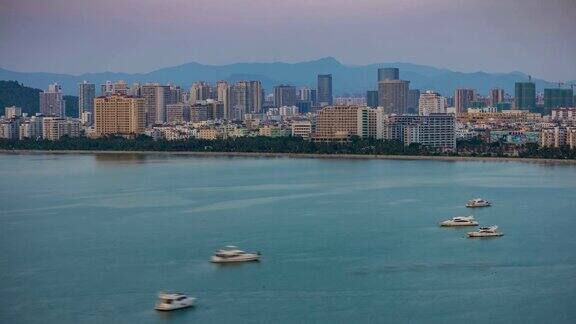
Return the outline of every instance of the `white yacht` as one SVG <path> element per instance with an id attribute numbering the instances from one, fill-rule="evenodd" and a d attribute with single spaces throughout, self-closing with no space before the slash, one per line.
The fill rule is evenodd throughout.
<path id="1" fill-rule="evenodd" d="M 478 222 L 475 220 L 473 216 L 466 216 L 468 217 L 462 216 L 458 216 L 451 219 L 447 220 L 446 220 L 440 223 L 440 226 L 446 227 L 465 226 L 477 226 Z"/>
<path id="2" fill-rule="evenodd" d="M 239 262 L 258 261 L 260 258 L 260 252 L 251 253 L 253 252 L 246 252 L 241 250 L 234 246 L 227 246 L 227 247 L 217 250 L 211 258 L 211 262 L 216 263 L 228 263 Z"/>
<path id="3" fill-rule="evenodd" d="M 190 307 L 195 304 L 196 298 L 187 296 L 183 294 L 179 293 L 169 293 L 161 292 L 158 296 L 158 301 L 156 302 L 155 309 L 161 311 L 168 311 Z"/>
<path id="4" fill-rule="evenodd" d="M 472 238 L 479 237 L 496 237 L 503 236 L 503 233 L 498 231 L 498 227 L 496 226 L 491 226 L 489 227 L 481 227 L 476 231 L 467 233 L 468 237 Z"/>
<path id="5" fill-rule="evenodd" d="M 476 199 L 472 199 L 467 202 L 466 207 L 470 208 L 483 207 L 487 207 L 491 206 L 491 203 L 488 201 L 481 198 L 474 198 Z"/>

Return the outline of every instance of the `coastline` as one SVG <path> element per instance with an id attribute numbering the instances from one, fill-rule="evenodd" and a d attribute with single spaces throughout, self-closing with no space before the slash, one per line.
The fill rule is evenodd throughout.
<path id="1" fill-rule="evenodd" d="M 0 154 L 28 154 L 32 155 L 37 154 L 77 154 L 81 155 L 102 154 L 127 154 L 150 155 L 187 156 L 208 157 L 255 157 L 278 158 L 302 158 L 325 159 L 342 159 L 365 160 L 405 160 L 409 161 L 420 160 L 445 161 L 457 161 L 514 162 L 552 164 L 576 165 L 576 160 L 547 159 L 531 158 L 497 157 L 477 157 L 455 156 L 393 155 L 370 155 L 348 154 L 327 154 L 305 153 L 279 153 L 257 152 L 203 152 L 181 151 L 120 151 L 78 150 L 0 150 Z"/>

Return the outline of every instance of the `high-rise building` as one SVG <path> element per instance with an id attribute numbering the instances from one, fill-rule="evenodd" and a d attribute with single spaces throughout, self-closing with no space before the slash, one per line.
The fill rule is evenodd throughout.
<path id="1" fill-rule="evenodd" d="M 40 92 L 39 96 L 40 106 L 40 113 L 47 116 L 65 117 L 65 101 L 63 98 L 63 94 L 61 90 L 61 86 L 56 83 L 49 85 L 49 86 L 47 91 Z"/>
<path id="2" fill-rule="evenodd" d="M 333 104 L 333 97 L 332 78 L 332 74 L 322 74 L 317 76 L 317 95 L 318 105 L 321 107 Z"/>
<path id="3" fill-rule="evenodd" d="M 193 82 L 190 92 L 190 103 L 194 105 L 197 101 L 201 101 L 209 99 L 211 94 L 211 88 L 209 84 L 203 81 Z"/>
<path id="4" fill-rule="evenodd" d="M 384 80 L 378 82 L 378 94 L 379 106 L 383 107 L 385 114 L 403 114 L 407 113 L 407 109 L 409 88 L 409 81 L 401 80 Z"/>
<path id="5" fill-rule="evenodd" d="M 103 84 L 100 85 L 101 95 L 102 96 L 110 96 L 115 94 L 118 95 L 128 95 L 130 91 L 129 87 L 128 86 L 125 81 L 121 80 L 119 80 L 115 82 L 107 81 Z"/>
<path id="6" fill-rule="evenodd" d="M 231 110 L 230 119 L 237 120 L 243 120 L 245 115 L 249 110 L 249 83 L 246 81 L 239 81 L 234 84 L 231 91 Z"/>
<path id="7" fill-rule="evenodd" d="M 93 113 L 95 93 L 95 84 L 85 81 L 78 84 L 78 93 L 79 117 L 85 112 Z"/>
<path id="8" fill-rule="evenodd" d="M 190 119 L 189 115 L 190 113 L 190 104 L 186 103 L 179 102 L 179 103 L 170 104 L 166 105 L 166 123 L 171 124 L 177 124 L 189 121 Z"/>
<path id="9" fill-rule="evenodd" d="M 420 90 L 416 89 L 410 89 L 408 93 L 408 97 L 407 112 L 410 113 L 417 113 L 419 108 L 419 106 Z"/>
<path id="10" fill-rule="evenodd" d="M 138 83 L 133 83 L 131 87 L 129 88 L 128 95 L 134 97 L 140 97 L 142 96 L 141 91 L 141 85 Z"/>
<path id="11" fill-rule="evenodd" d="M 574 107 L 574 103 L 573 90 L 571 89 L 553 88 L 544 89 L 544 107 L 548 112 L 554 108 L 563 108 Z"/>
<path id="12" fill-rule="evenodd" d="M 361 107 L 357 106 L 326 106 L 318 112 L 314 137 L 314 141 L 345 141 L 349 140 L 351 136 L 357 136 L 359 127 L 358 116 L 358 112 Z"/>
<path id="13" fill-rule="evenodd" d="M 43 127 L 43 117 L 39 116 L 33 116 L 23 121 L 20 125 L 19 133 L 19 139 L 29 138 L 36 139 L 42 138 L 43 134 L 42 125 Z"/>
<path id="14" fill-rule="evenodd" d="M 275 107 L 290 106 L 296 106 L 296 90 L 295 86 L 285 85 L 274 86 L 274 103 Z"/>
<path id="15" fill-rule="evenodd" d="M 501 103 L 505 101 L 505 96 L 504 89 L 498 88 L 494 88 L 490 90 L 490 105 L 491 105 L 496 108 L 497 104 Z"/>
<path id="16" fill-rule="evenodd" d="M 433 91 L 428 90 L 420 95 L 419 102 L 419 107 L 418 111 L 419 115 L 427 116 L 431 114 L 438 113 L 446 113 L 446 102 L 445 98 L 440 95 L 440 94 Z"/>
<path id="17" fill-rule="evenodd" d="M 248 112 L 254 114 L 258 114 L 262 112 L 262 108 L 265 94 L 260 81 L 250 81 L 249 84 L 248 94 L 249 102 L 249 108 Z"/>
<path id="18" fill-rule="evenodd" d="M 101 136 L 112 135 L 116 134 L 123 135 L 136 135 L 143 132 L 146 125 L 145 102 L 145 98 L 137 98 L 115 95 L 107 97 L 99 97 L 95 99 L 95 123 L 96 135 Z"/>
<path id="19" fill-rule="evenodd" d="M 257 114 L 261 112 L 264 94 L 260 81 L 239 81 L 234 84 L 231 93 L 231 111 L 232 119 L 238 120 L 242 120 L 245 114 Z"/>
<path id="20" fill-rule="evenodd" d="M 303 87 L 298 89 L 297 99 L 300 101 L 306 101 L 311 102 L 312 105 L 316 105 L 317 99 L 317 92 L 315 89 L 311 89 L 307 87 Z"/>
<path id="21" fill-rule="evenodd" d="M 42 135 L 43 139 L 52 140 L 57 140 L 64 136 L 73 137 L 78 137 L 80 134 L 80 121 L 77 119 L 58 117 L 43 117 L 42 120 Z"/>
<path id="22" fill-rule="evenodd" d="M 372 90 L 370 90 L 366 92 L 366 103 L 368 107 L 375 108 L 378 106 L 378 91 Z"/>
<path id="23" fill-rule="evenodd" d="M 471 107 L 472 103 L 475 99 L 475 90 L 473 89 L 459 88 L 455 90 L 454 99 L 454 103 L 455 111 L 457 115 L 465 114 L 467 113 L 467 109 Z"/>
<path id="24" fill-rule="evenodd" d="M 4 115 L 5 119 L 10 119 L 17 118 L 22 116 L 22 108 L 14 106 L 9 106 L 11 107 L 5 107 L 5 111 Z"/>
<path id="25" fill-rule="evenodd" d="M 379 68 L 378 71 L 378 81 L 395 80 L 399 80 L 399 69 L 397 68 Z"/>
<path id="26" fill-rule="evenodd" d="M 158 84 L 146 84 L 141 87 L 141 93 L 144 100 L 144 110 L 146 114 L 146 125 L 161 124 L 166 122 L 166 105 L 169 104 L 177 103 L 176 99 L 175 89 L 171 89 L 171 86 L 166 86 Z"/>
<path id="27" fill-rule="evenodd" d="M 230 99 L 231 92 L 230 87 L 226 81 L 218 81 L 216 84 L 216 99 L 223 104 L 223 119 L 231 119 L 231 97 Z"/>
<path id="28" fill-rule="evenodd" d="M 405 146 L 414 143 L 419 143 L 425 146 L 442 149 L 453 150 L 456 148 L 456 117 L 452 114 L 431 114 L 427 116 L 413 115 L 395 115 L 383 117 L 384 125 L 383 138 L 390 140 L 397 140 L 403 142 Z"/>
<path id="29" fill-rule="evenodd" d="M 0 119 L 0 138 L 4 139 L 13 140 L 19 139 L 20 130 L 21 126 L 20 120 L 16 119 L 6 120 Z"/>
<path id="30" fill-rule="evenodd" d="M 536 99 L 535 84 L 532 82 L 515 82 L 515 98 L 514 103 L 515 101 L 514 109 L 519 110 L 534 110 L 536 107 Z"/>

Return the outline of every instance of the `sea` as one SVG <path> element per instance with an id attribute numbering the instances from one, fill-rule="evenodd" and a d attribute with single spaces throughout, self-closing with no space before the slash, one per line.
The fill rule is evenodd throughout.
<path id="1" fill-rule="evenodd" d="M 0 158 L 0 323 L 495 323 L 576 323 L 576 165 L 511 162 L 457 161 L 414 161 L 253 157 L 207 157 L 146 154 L 2 154 Z M 486 239 L 469 239 L 465 234 L 475 228 L 440 228 L 438 222 L 457 216 L 473 215 L 482 225 L 497 225 L 505 236 Z M 229 245 L 262 253 L 262 261 L 225 266 L 208 262 L 216 249 Z M 157 294 L 162 291 L 181 292 L 197 298 L 196 307 L 170 312 L 154 311 Z M 494 203 L 488 208 L 466 209 L 465 202 L 479 196 Z"/>

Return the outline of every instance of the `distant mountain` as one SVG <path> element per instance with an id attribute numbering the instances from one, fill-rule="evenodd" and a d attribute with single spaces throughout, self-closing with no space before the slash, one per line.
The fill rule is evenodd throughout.
<path id="1" fill-rule="evenodd" d="M 15 80 L 32 87 L 44 89 L 49 83 L 57 82 L 63 86 L 63 90 L 68 94 L 76 94 L 78 83 L 86 79 L 99 85 L 105 81 L 123 80 L 129 83 L 138 82 L 149 82 L 172 83 L 188 88 L 195 80 L 202 80 L 214 83 L 218 80 L 236 81 L 242 79 L 252 79 L 261 80 L 267 92 L 272 91 L 273 86 L 284 83 L 300 86 L 316 87 L 316 74 L 332 73 L 333 79 L 334 95 L 351 94 L 363 94 L 367 90 L 377 88 L 377 67 L 399 67 L 400 77 L 411 82 L 410 87 L 414 89 L 429 89 L 438 91 L 445 95 L 451 95 L 456 87 L 476 88 L 481 94 L 487 94 L 491 87 L 501 87 L 512 95 L 515 82 L 527 80 L 528 76 L 520 72 L 504 73 L 487 73 L 483 72 L 465 73 L 421 65 L 406 63 L 383 63 L 360 66 L 344 65 L 331 56 L 317 60 L 295 63 L 276 62 L 272 63 L 239 63 L 224 65 L 205 65 L 194 62 L 172 67 L 165 68 L 142 74 L 134 74 L 107 72 L 76 75 L 45 73 L 25 73 L 0 69 L 0 80 Z M 548 87 L 553 87 L 557 84 L 542 80 L 534 79 L 538 90 Z"/>
<path id="2" fill-rule="evenodd" d="M 0 115 L 4 115 L 4 107 L 15 106 L 22 108 L 22 113 L 27 113 L 31 115 L 39 112 L 39 93 L 43 90 L 27 87 L 15 81 L 0 81 Z M 74 117 L 78 117 L 78 97 L 67 95 L 64 97 L 66 104 L 66 110 L 67 116 Z"/>

